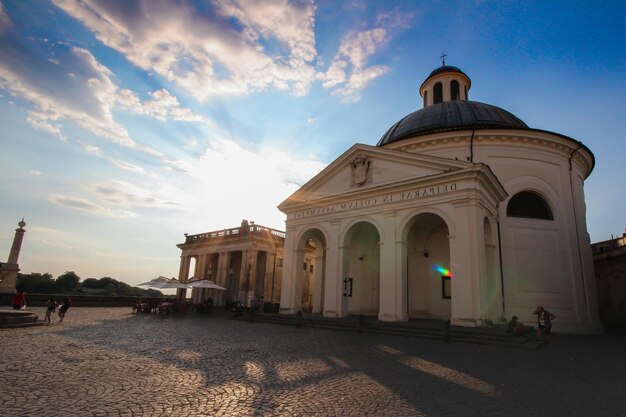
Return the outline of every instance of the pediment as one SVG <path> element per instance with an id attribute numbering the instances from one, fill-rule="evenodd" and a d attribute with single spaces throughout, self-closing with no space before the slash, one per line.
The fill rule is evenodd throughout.
<path id="1" fill-rule="evenodd" d="M 468 162 L 381 148 L 363 144 L 355 144 L 278 206 L 279 209 L 283 211 L 294 205 L 302 203 L 311 203 L 315 201 L 335 196 L 339 196 L 358 191 L 365 191 L 409 180 L 437 175 L 447 172 L 468 168 L 474 165 Z"/>

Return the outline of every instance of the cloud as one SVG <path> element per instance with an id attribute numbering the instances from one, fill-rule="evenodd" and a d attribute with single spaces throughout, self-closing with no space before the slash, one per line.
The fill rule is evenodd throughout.
<path id="1" fill-rule="evenodd" d="M 360 99 L 359 92 L 373 80 L 388 72 L 388 67 L 381 65 L 365 67 L 369 58 L 387 44 L 389 37 L 388 31 L 381 27 L 363 31 L 352 31 L 343 37 L 339 49 L 328 70 L 322 74 L 318 74 L 318 78 L 323 81 L 323 87 L 328 88 L 338 87 L 332 92 L 349 100 L 356 100 Z"/>
<path id="2" fill-rule="evenodd" d="M 188 140 L 187 140 L 185 144 L 184 145 L 184 149 L 189 150 L 195 149 L 198 145 L 198 143 L 197 139 L 193 138 Z"/>
<path id="3" fill-rule="evenodd" d="M 89 153 L 98 156 L 102 156 L 101 149 L 97 146 L 89 144 L 82 144 L 85 151 Z"/>
<path id="4" fill-rule="evenodd" d="M 197 98 L 203 100 L 216 96 L 240 95 L 272 88 L 301 95 L 307 92 L 315 78 L 315 71 L 310 64 L 316 55 L 313 29 L 315 7 L 311 1 L 295 2 L 280 1 L 260 2 L 241 0 L 228 0 L 216 2 L 215 13 L 206 13 L 196 9 L 187 1 L 177 2 L 153 1 L 137 3 L 66 0 L 53 0 L 56 5 L 90 29 L 101 42 L 125 55 L 130 62 L 147 71 L 153 71 L 170 81 L 175 82 Z M 278 51 L 271 56 L 266 50 Z"/>
<path id="5" fill-rule="evenodd" d="M 82 198 L 54 194 L 49 197 L 49 200 L 55 204 L 90 213 L 94 215 L 117 218 L 131 218 L 136 217 L 136 214 L 128 211 L 118 210 L 114 210 L 100 206 Z"/>
<path id="6" fill-rule="evenodd" d="M 39 176 L 43 173 L 37 170 L 32 169 L 27 171 L 26 170 L 26 174 L 30 175 L 31 176 Z"/>
<path id="7" fill-rule="evenodd" d="M 0 87 L 32 103 L 33 109 L 29 111 L 27 121 L 32 127 L 49 133 L 64 141 L 68 140 L 61 130 L 63 120 L 69 120 L 100 137 L 122 146 L 161 158 L 163 154 L 153 149 L 142 146 L 132 140 L 125 128 L 113 119 L 112 110 L 116 100 L 117 87 L 111 79 L 112 74 L 107 68 L 100 64 L 90 52 L 84 49 L 63 44 L 49 45 L 44 41 L 32 39 L 25 40 L 7 36 L 2 38 L 3 46 L 0 50 Z M 48 59 L 50 54 L 55 55 L 53 60 Z M 74 76 L 68 77 L 69 69 Z"/>
<path id="8" fill-rule="evenodd" d="M 2 3 L 0 3 L 0 34 L 4 32 L 9 30 L 13 25 L 13 24 L 4 7 Z"/>
<path id="9" fill-rule="evenodd" d="M 121 169 L 128 171 L 142 174 L 146 174 L 147 172 L 145 169 L 137 165 L 124 161 L 117 159 L 110 158 L 109 161 L 110 162 L 115 166 Z"/>
<path id="10" fill-rule="evenodd" d="M 246 149 L 235 141 L 215 138 L 197 159 L 179 161 L 179 165 L 185 168 L 186 174 L 175 187 L 179 195 L 173 200 L 181 202 L 181 209 L 188 212 L 188 231 L 201 232 L 231 225 L 237 226 L 243 218 L 254 220 L 263 225 L 280 229 L 284 228 L 284 216 L 276 208 L 276 206 L 327 165 L 313 158 L 300 158 L 283 150 L 268 147 L 257 149 Z M 242 167 L 254 167 L 253 171 Z M 253 214 L 257 218 L 250 218 Z"/>
<path id="11" fill-rule="evenodd" d="M 117 207 L 146 207 L 151 208 L 166 207 L 178 204 L 161 199 L 155 195 L 155 190 L 144 188 L 124 181 L 114 180 L 102 183 L 92 184 L 89 188 L 92 193 L 97 196 L 103 201 L 114 205 Z"/>
<path id="12" fill-rule="evenodd" d="M 162 121 L 166 121 L 169 119 L 180 121 L 194 122 L 209 121 L 201 115 L 193 113 L 189 108 L 181 108 L 176 97 L 170 94 L 167 90 L 163 88 L 149 93 L 154 99 L 142 102 L 135 93 L 127 89 L 120 90 L 117 94 L 117 103 L 122 107 L 127 109 L 136 114 L 147 115 Z"/>
<path id="13" fill-rule="evenodd" d="M 334 93 L 344 96 L 347 100 L 358 100 L 360 97 L 358 92 L 364 88 L 373 80 L 386 73 L 390 69 L 385 66 L 373 66 L 362 70 L 357 70 L 351 74 L 345 86 L 334 91 Z"/>
<path id="14" fill-rule="evenodd" d="M 338 53 L 339 56 L 347 57 L 355 68 L 363 68 L 368 58 L 388 41 L 387 30 L 380 28 L 376 28 L 371 30 L 360 32 L 354 32 L 350 33 L 343 38 Z"/>

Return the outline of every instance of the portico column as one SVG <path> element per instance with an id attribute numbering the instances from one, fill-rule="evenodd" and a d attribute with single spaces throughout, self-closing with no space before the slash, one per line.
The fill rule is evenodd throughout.
<path id="1" fill-rule="evenodd" d="M 340 219 L 330 221 L 328 248 L 326 248 L 326 263 L 325 280 L 324 303 L 324 309 L 323 316 L 328 317 L 347 317 L 348 313 L 348 308 L 347 297 L 343 297 L 343 280 L 345 272 L 347 269 L 344 265 L 344 248 L 339 246 L 340 238 Z"/>
<path id="2" fill-rule="evenodd" d="M 287 314 L 295 314 L 297 310 L 295 308 L 295 282 L 297 278 L 296 272 L 295 247 L 295 227 L 287 225 L 284 247 L 284 257 L 280 306 L 280 313 Z"/>
<path id="3" fill-rule="evenodd" d="M 228 252 L 220 252 L 219 255 L 216 275 L 215 280 L 216 284 L 221 286 L 227 288 L 228 255 Z M 217 291 L 216 305 L 226 305 L 226 291 Z"/>
<path id="4" fill-rule="evenodd" d="M 249 305 L 251 300 L 254 296 L 254 291 L 256 287 L 257 272 L 258 250 L 252 250 L 248 252 L 249 262 L 249 269 L 248 280 L 246 284 L 247 288 L 245 288 L 246 294 L 247 305 Z"/>
<path id="5" fill-rule="evenodd" d="M 455 235 L 450 237 L 450 256 L 452 277 L 451 282 L 451 322 L 455 325 L 473 327 L 482 325 L 481 298 L 480 282 L 481 278 L 481 267 L 485 261 L 480 259 L 484 246 L 479 229 L 483 227 L 480 218 L 480 211 L 477 198 L 471 198 L 465 201 L 456 204 L 454 209 L 455 229 Z"/>
<path id="6" fill-rule="evenodd" d="M 205 275 L 207 255 L 206 253 L 198 256 L 197 261 L 195 266 L 194 277 L 197 281 L 198 280 L 204 279 Z M 206 289 L 194 289 L 193 292 L 196 293 L 195 299 L 194 303 L 201 303 L 204 298 Z"/>
<path id="7" fill-rule="evenodd" d="M 246 306 L 248 305 L 247 300 L 247 294 L 245 293 L 246 289 L 246 279 L 249 272 L 249 267 L 248 250 L 242 250 L 241 263 L 240 265 L 238 289 L 238 301 L 245 304 Z"/>
<path id="8" fill-rule="evenodd" d="M 181 260 L 179 269 L 179 273 L 178 280 L 183 283 L 187 281 L 188 273 L 189 272 L 190 256 L 185 256 L 181 255 Z M 181 303 L 186 297 L 186 289 L 177 289 L 176 295 L 176 299 Z"/>
<path id="9" fill-rule="evenodd" d="M 380 297 L 379 320 L 384 321 L 396 321 L 404 319 L 397 307 L 397 301 L 402 299 L 402 277 L 396 261 L 396 212 L 387 212 L 383 214 L 383 229 L 384 241 L 380 241 Z"/>

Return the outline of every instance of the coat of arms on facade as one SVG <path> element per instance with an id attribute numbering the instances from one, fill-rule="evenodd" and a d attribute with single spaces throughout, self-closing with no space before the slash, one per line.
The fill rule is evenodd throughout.
<path id="1" fill-rule="evenodd" d="M 369 169 L 370 165 L 370 161 L 367 155 L 362 153 L 357 155 L 349 161 L 352 169 L 352 179 L 355 184 L 359 185 L 363 185 L 367 180 L 367 176 Z"/>

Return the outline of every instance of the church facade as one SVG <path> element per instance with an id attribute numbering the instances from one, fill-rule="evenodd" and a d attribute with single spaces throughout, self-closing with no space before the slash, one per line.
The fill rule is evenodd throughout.
<path id="1" fill-rule="evenodd" d="M 495 106 L 469 100 L 470 78 L 458 68 L 444 65 L 431 73 L 420 88 L 423 108 L 402 118 L 386 132 L 375 147 L 357 143 L 278 206 L 286 216 L 285 256 L 280 307 L 282 313 L 296 313 L 306 304 L 312 311 L 328 317 L 343 317 L 353 314 L 373 315 L 384 321 L 403 321 L 413 318 L 449 319 L 455 325 L 477 327 L 515 316 L 530 324 L 534 324 L 533 309 L 542 304 L 557 316 L 560 331 L 597 334 L 603 330 L 598 317 L 592 255 L 587 231 L 583 184 L 594 167 L 594 155 L 583 143 L 560 134 L 531 128 L 513 114 Z M 315 272 L 307 283 L 302 266 L 308 253 L 314 253 Z"/>

